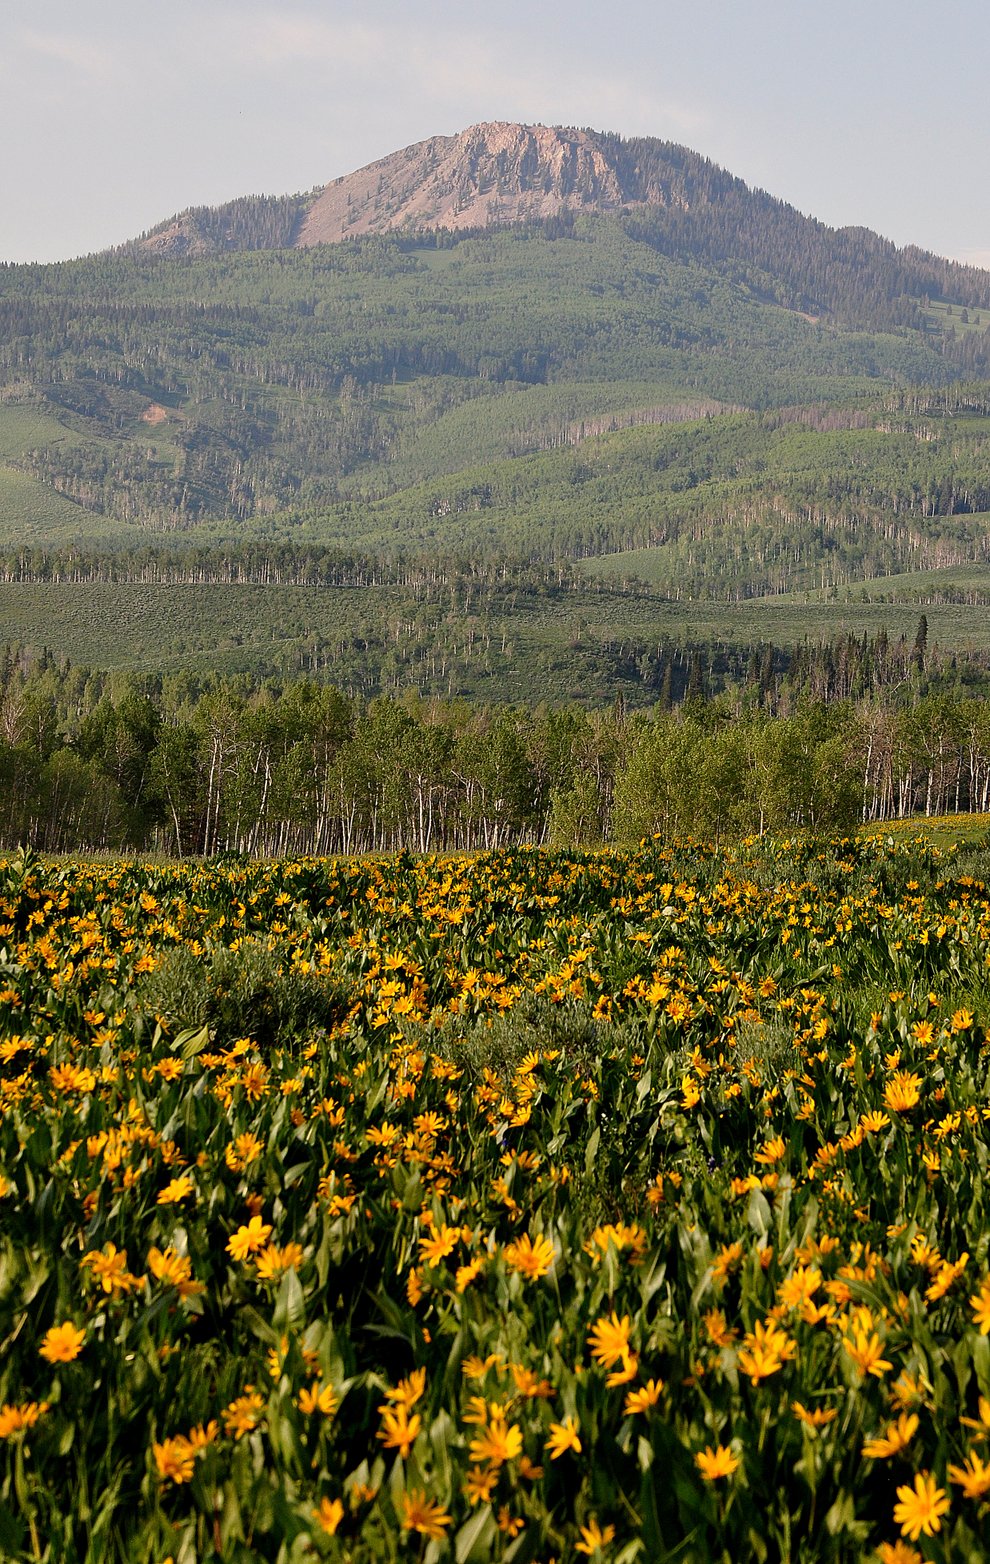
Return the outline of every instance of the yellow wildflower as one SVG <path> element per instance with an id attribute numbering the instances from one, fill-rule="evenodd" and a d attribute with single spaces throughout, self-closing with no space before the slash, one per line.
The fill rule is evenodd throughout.
<path id="1" fill-rule="evenodd" d="M 552 1243 L 546 1238 L 541 1236 L 534 1242 L 528 1234 L 524 1234 L 521 1238 L 506 1245 L 503 1254 L 509 1269 L 522 1274 L 529 1280 L 539 1279 L 548 1274 L 554 1262 L 554 1251 Z"/>
<path id="2" fill-rule="evenodd" d="M 625 1316 L 620 1319 L 614 1311 L 609 1318 L 600 1317 L 595 1323 L 588 1337 L 593 1359 L 603 1367 L 611 1368 L 623 1357 L 627 1356 L 629 1351 L 629 1337 L 631 1322 L 629 1316 Z"/>
<path id="3" fill-rule="evenodd" d="M 412 1489 L 399 1495 L 400 1522 L 403 1530 L 413 1530 L 432 1540 L 443 1540 L 446 1529 L 451 1524 L 451 1517 L 438 1503 L 427 1499 L 424 1490 Z"/>
<path id="4" fill-rule="evenodd" d="M 418 1413 L 409 1417 L 405 1406 L 400 1405 L 395 1408 L 386 1407 L 382 1413 L 382 1427 L 375 1436 L 388 1448 L 396 1448 L 404 1459 L 408 1459 L 409 1453 L 422 1427 L 422 1421 Z"/>
<path id="5" fill-rule="evenodd" d="M 320 1381 L 315 1381 L 309 1386 L 302 1389 L 297 1400 L 297 1405 L 304 1414 L 309 1415 L 318 1412 L 327 1417 L 331 1416 L 337 1407 L 337 1399 L 333 1386 L 321 1386 Z"/>
<path id="6" fill-rule="evenodd" d="M 990 1465 L 985 1464 L 976 1452 L 972 1452 L 963 1466 L 948 1465 L 948 1475 L 951 1482 L 961 1487 L 966 1498 L 982 1498 L 990 1489 Z"/>
<path id="7" fill-rule="evenodd" d="M 937 1486 L 935 1479 L 927 1472 L 921 1472 L 915 1475 L 914 1486 L 904 1485 L 897 1487 L 898 1502 L 895 1506 L 893 1514 L 894 1521 L 900 1526 L 902 1534 L 916 1542 L 921 1535 L 932 1536 L 941 1529 L 941 1517 L 949 1511 L 950 1503 L 945 1491 Z"/>
<path id="8" fill-rule="evenodd" d="M 344 1515 L 344 1507 L 342 1502 L 339 1498 L 332 1500 L 324 1497 L 317 1508 L 312 1509 L 312 1516 L 319 1524 L 323 1532 L 328 1535 L 335 1535 Z"/>
<path id="9" fill-rule="evenodd" d="M 522 1449 L 522 1432 L 517 1424 L 508 1425 L 503 1417 L 493 1417 L 487 1427 L 471 1441 L 469 1453 L 472 1462 L 479 1464 L 487 1461 L 494 1468 L 518 1457 Z"/>
<path id="10" fill-rule="evenodd" d="M 569 1416 L 561 1423 L 550 1423 L 550 1436 L 546 1443 L 546 1447 L 549 1451 L 552 1460 L 558 1460 L 567 1450 L 572 1450 L 576 1453 L 581 1453 L 582 1447 L 575 1420 Z"/>
<path id="11" fill-rule="evenodd" d="M 614 1540 L 616 1533 L 615 1525 L 610 1524 L 600 1527 L 596 1519 L 590 1518 L 587 1524 L 580 1527 L 581 1541 L 575 1543 L 575 1551 L 587 1556 L 592 1557 Z"/>
<path id="12" fill-rule="evenodd" d="M 70 1321 L 49 1328 L 44 1337 L 39 1354 L 52 1364 L 72 1362 L 78 1356 L 82 1349 L 86 1334 L 85 1329 L 79 1329 Z"/>
<path id="13" fill-rule="evenodd" d="M 898 1069 L 886 1086 L 884 1096 L 885 1106 L 893 1112 L 902 1113 L 917 1105 L 920 1100 L 921 1078 L 914 1073 Z"/>
<path id="14" fill-rule="evenodd" d="M 658 1403 L 665 1385 L 662 1380 L 650 1379 L 642 1386 L 636 1390 L 628 1392 L 626 1398 L 624 1406 L 624 1415 L 632 1415 L 646 1412 Z"/>
<path id="15" fill-rule="evenodd" d="M 267 1243 L 272 1231 L 272 1226 L 262 1222 L 260 1215 L 253 1215 L 247 1224 L 239 1227 L 229 1240 L 226 1249 L 235 1260 L 242 1261 L 263 1248 Z"/>
<path id="16" fill-rule="evenodd" d="M 870 1459 L 887 1459 L 902 1452 L 910 1442 L 916 1432 L 919 1425 L 918 1415 L 902 1412 L 896 1422 L 888 1424 L 886 1435 L 876 1437 L 864 1442 L 862 1449 L 863 1456 Z"/>
<path id="17" fill-rule="evenodd" d="M 152 1447 L 158 1475 L 160 1482 L 170 1481 L 178 1485 L 190 1481 L 194 1470 L 196 1453 L 187 1440 L 181 1436 L 166 1439 L 160 1443 L 153 1443 Z"/>
<path id="18" fill-rule="evenodd" d="M 720 1445 L 716 1448 L 708 1447 L 702 1452 L 696 1453 L 694 1458 L 695 1464 L 706 1481 L 714 1481 L 730 1475 L 740 1466 L 740 1459 L 733 1454 L 730 1447 Z"/>

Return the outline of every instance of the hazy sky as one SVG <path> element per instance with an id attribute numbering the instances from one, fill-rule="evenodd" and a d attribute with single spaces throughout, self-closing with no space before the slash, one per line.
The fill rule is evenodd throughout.
<path id="1" fill-rule="evenodd" d="M 742 177 L 833 225 L 860 224 L 956 258 L 990 266 L 990 184 L 984 166 L 990 6 L 978 0 L 611 0 L 502 0 L 482 5 L 459 0 L 0 0 L 0 260 L 45 260 L 74 256 L 131 238 L 179 209 L 253 192 L 284 193 L 311 188 L 414 141 L 492 119 L 579 125 L 681 141 Z"/>

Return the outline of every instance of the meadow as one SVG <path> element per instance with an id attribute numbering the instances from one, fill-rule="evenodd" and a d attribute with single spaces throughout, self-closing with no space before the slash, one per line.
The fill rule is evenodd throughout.
<path id="1" fill-rule="evenodd" d="M 651 704 L 657 692 L 642 670 L 661 653 L 687 659 L 702 646 L 707 668 L 724 652 L 744 664 L 750 650 L 769 644 L 788 650 L 883 634 L 913 642 L 923 610 L 931 644 L 945 658 L 984 655 L 990 648 L 990 628 L 985 607 L 977 602 L 823 601 L 768 597 L 735 603 L 663 600 L 641 590 L 572 590 L 547 586 L 476 588 L 466 585 L 415 592 L 395 585 L 323 586 L 61 582 L 0 582 L 0 640 L 96 669 L 147 673 L 246 674 L 255 679 L 316 675 L 349 692 L 368 696 L 414 689 L 425 695 L 526 702 L 536 689 L 548 701 L 602 706 L 619 692 L 633 705 Z"/>
<path id="2" fill-rule="evenodd" d="M 5 546 L 31 546 L 41 543 L 49 546 L 73 542 L 81 536 L 98 537 L 105 527 L 101 527 L 101 518 L 95 518 L 36 478 L 5 465 L 0 465 L 0 539 Z"/>
<path id="3" fill-rule="evenodd" d="M 952 824 L 847 839 L 749 839 L 733 847 L 648 840 L 634 850 L 189 863 L 8 859 L 0 867 L 0 1552 L 13 1561 L 479 1560 L 748 1560 L 980 1560 L 990 1539 L 990 1237 L 986 1217 L 990 898 L 984 825 L 968 820 L 963 842 Z"/>

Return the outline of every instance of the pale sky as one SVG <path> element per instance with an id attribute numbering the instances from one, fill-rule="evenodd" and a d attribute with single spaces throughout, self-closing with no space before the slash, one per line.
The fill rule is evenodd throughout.
<path id="1" fill-rule="evenodd" d="M 990 6 L 980 0 L 612 0 L 489 0 L 157 0 L 0 0 L 0 260 L 53 260 L 121 243 L 181 209 L 255 192 L 286 193 L 312 188 L 412 142 L 493 119 L 575 125 L 678 141 L 831 225 L 867 225 L 896 240 L 990 267 L 990 185 L 984 165 Z"/>

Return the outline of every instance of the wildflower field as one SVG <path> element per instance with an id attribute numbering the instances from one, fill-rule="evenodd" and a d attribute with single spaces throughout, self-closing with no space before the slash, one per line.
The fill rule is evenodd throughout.
<path id="1" fill-rule="evenodd" d="M 523 850 L 479 856 L 163 866 L 8 859 L 0 871 L 0 1558 L 69 1564 L 329 1559 L 698 1561 L 985 1559 L 990 1548 L 990 1229 L 988 1225 L 990 898 L 971 853 L 908 835 L 862 840 L 663 845 L 589 854 Z"/>

